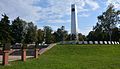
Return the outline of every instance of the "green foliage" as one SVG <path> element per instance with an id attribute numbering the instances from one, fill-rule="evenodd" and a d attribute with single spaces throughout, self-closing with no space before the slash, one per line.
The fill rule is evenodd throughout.
<path id="1" fill-rule="evenodd" d="M 2 44 L 11 42 L 12 40 L 11 33 L 11 29 L 9 17 L 5 14 L 4 15 L 3 13 L 2 18 L 0 22 L 0 41 Z"/>
<path id="2" fill-rule="evenodd" d="M 27 30 L 25 38 L 25 43 L 32 43 L 37 41 L 37 26 L 35 26 L 31 21 L 29 24 L 28 22 L 26 29 L 27 27 Z"/>
<path id="3" fill-rule="evenodd" d="M 14 39 L 14 43 L 32 43 L 37 41 L 37 26 L 35 26 L 32 22 L 28 23 L 25 21 L 24 21 L 18 17 L 13 21 L 11 27 L 12 25 L 12 35 Z"/>
<path id="4" fill-rule="evenodd" d="M 5 14 L 1 16 L 3 16 L 3 17 L 0 22 L 0 42 L 1 44 L 8 43 L 30 43 L 38 41 L 37 40 L 37 26 L 36 26 L 31 22 L 29 23 L 23 20 L 18 17 L 15 19 L 14 18 L 14 22 L 13 20 L 11 25 L 10 26 L 10 21 L 8 16 Z"/>
<path id="5" fill-rule="evenodd" d="M 38 43 L 42 43 L 44 40 L 44 31 L 40 29 L 38 29 L 37 32 L 37 41 Z"/>
<path id="6" fill-rule="evenodd" d="M 24 21 L 18 17 L 13 21 L 12 22 L 12 26 L 11 24 L 12 30 L 12 36 L 14 39 L 14 43 L 22 43 L 24 40 L 26 32 L 26 27 L 27 23 L 28 22 Z"/>
<path id="7" fill-rule="evenodd" d="M 54 41 L 57 42 L 58 42 L 66 40 L 68 36 L 68 32 L 66 31 L 64 26 L 62 26 L 62 27 L 57 29 L 57 31 L 52 34 L 54 35 L 56 40 Z"/>
<path id="8" fill-rule="evenodd" d="M 2 44 L 4 45 L 3 50 L 10 50 L 12 48 L 10 46 L 12 45 L 9 43 L 4 43 L 6 44 Z"/>
<path id="9" fill-rule="evenodd" d="M 120 38 L 119 34 L 120 35 L 119 31 L 120 33 L 120 31 L 115 28 L 117 28 L 116 25 L 120 24 L 120 18 L 119 20 L 120 10 L 115 11 L 117 10 L 115 10 L 113 5 L 111 4 L 110 4 L 105 12 L 101 13 L 103 14 L 98 16 L 98 21 L 95 27 L 93 27 L 93 30 L 95 31 L 91 31 L 88 35 L 87 38 L 88 36 L 88 40 L 92 40 L 90 39 L 95 40 L 99 40 L 97 41 L 104 40 L 111 40 L 109 41 L 113 40 L 118 41 L 119 39 L 118 38 Z M 118 37 L 117 38 L 115 33 L 114 34 L 115 30 L 114 29 L 116 29 L 116 31 Z"/>
<path id="10" fill-rule="evenodd" d="M 53 31 L 51 27 L 48 26 L 44 26 L 44 35 L 45 41 L 48 45 L 49 44 L 53 42 L 52 30 Z"/>
<path id="11" fill-rule="evenodd" d="M 78 35 L 78 40 L 81 41 L 82 41 L 86 40 L 86 36 L 81 34 L 80 32 Z"/>
<path id="12" fill-rule="evenodd" d="M 112 38 L 110 38 L 114 41 L 119 41 L 120 37 L 120 32 L 119 28 L 115 27 L 117 28 L 112 29 L 112 36 L 111 34 Z"/>
<path id="13" fill-rule="evenodd" d="M 5 14 L 1 16 L 3 16 L 3 17 L 0 22 L 0 34 L 1 32 L 0 37 L 0 42 L 1 44 L 6 43 L 13 43 L 11 44 L 18 43 L 34 43 L 32 42 L 42 43 L 44 41 L 48 44 L 55 42 L 57 42 L 61 41 L 66 40 L 68 34 L 66 30 L 65 31 L 64 27 L 63 25 L 60 29 L 58 29 L 56 33 L 58 34 L 53 33 L 53 31 L 51 27 L 47 26 L 44 27 L 44 30 L 37 30 L 37 26 L 35 25 L 33 25 L 35 24 L 31 22 L 27 22 L 21 19 L 19 18 L 21 17 L 18 17 L 12 21 L 10 21 L 8 16 Z M 12 22 L 11 24 L 10 26 L 10 22 Z"/>
<path id="14" fill-rule="evenodd" d="M 101 29 L 101 31 L 104 31 L 109 32 L 111 29 L 116 27 L 116 24 L 120 23 L 119 22 L 119 18 L 118 14 L 119 16 L 118 11 L 115 11 L 114 7 L 111 3 L 108 7 L 108 8 L 105 12 L 104 11 L 102 15 L 98 16 L 98 22 L 96 26 L 95 25 L 94 30 Z"/>

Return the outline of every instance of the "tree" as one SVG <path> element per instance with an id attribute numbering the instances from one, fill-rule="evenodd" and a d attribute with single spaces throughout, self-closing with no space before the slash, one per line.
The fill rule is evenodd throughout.
<path id="1" fill-rule="evenodd" d="M 81 34 L 82 33 L 78 33 L 78 39 L 79 41 L 83 41 L 86 40 L 86 36 Z"/>
<path id="2" fill-rule="evenodd" d="M 109 38 L 111 42 L 112 33 L 112 29 L 116 27 L 116 23 L 117 24 L 120 22 L 118 14 L 119 16 L 120 12 L 120 11 L 115 11 L 114 7 L 111 3 L 108 7 L 108 8 L 105 12 L 104 11 L 102 15 L 98 16 L 98 20 L 97 24 L 94 28 L 95 32 L 96 30 L 101 33 L 104 32 L 109 34 Z"/>
<path id="3" fill-rule="evenodd" d="M 36 26 L 31 22 L 27 24 L 27 31 L 25 39 L 26 44 L 27 43 L 32 43 L 37 41 L 37 26 Z"/>
<path id="4" fill-rule="evenodd" d="M 90 31 L 88 35 L 87 36 L 87 40 L 91 41 L 95 41 L 95 35 L 94 37 L 95 33 L 94 31 Z"/>
<path id="5" fill-rule="evenodd" d="M 56 32 L 55 31 L 53 35 L 55 36 L 56 42 L 58 42 L 66 40 L 68 36 L 68 32 L 66 31 L 64 26 L 60 27 L 62 28 L 58 28 Z"/>
<path id="6" fill-rule="evenodd" d="M 0 41 L 2 44 L 6 43 L 10 43 L 12 40 L 11 33 L 11 29 L 9 17 L 5 14 L 3 14 L 2 17 L 3 17 L 0 22 Z"/>
<path id="7" fill-rule="evenodd" d="M 66 31 L 64 26 L 62 26 L 61 29 L 61 33 L 62 41 L 66 40 L 68 36 L 68 31 Z"/>
<path id="8" fill-rule="evenodd" d="M 119 41 L 120 37 L 120 31 L 117 27 L 113 29 L 112 30 L 112 38 L 110 38 L 114 41 Z"/>
<path id="9" fill-rule="evenodd" d="M 22 43 L 24 40 L 26 32 L 26 26 L 27 22 L 24 21 L 18 17 L 13 21 L 12 22 L 12 26 L 11 24 L 12 30 L 12 35 L 14 39 L 14 43 Z"/>
<path id="10" fill-rule="evenodd" d="M 53 38 L 52 33 L 52 28 L 48 26 L 44 26 L 44 36 L 45 40 L 44 38 L 45 43 L 49 44 L 53 42 L 53 40 L 52 36 Z"/>
<path id="11" fill-rule="evenodd" d="M 37 32 L 37 41 L 38 43 L 42 43 L 44 40 L 44 31 L 40 29 L 38 29 Z"/>

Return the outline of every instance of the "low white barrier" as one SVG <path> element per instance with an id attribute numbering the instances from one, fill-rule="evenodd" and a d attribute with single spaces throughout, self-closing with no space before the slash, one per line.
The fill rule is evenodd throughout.
<path id="1" fill-rule="evenodd" d="M 116 41 L 65 41 L 62 43 L 59 44 L 120 44 L 120 42 Z"/>

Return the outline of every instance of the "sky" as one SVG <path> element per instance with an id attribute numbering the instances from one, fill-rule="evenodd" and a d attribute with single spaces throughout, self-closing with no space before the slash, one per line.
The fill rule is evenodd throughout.
<path id="1" fill-rule="evenodd" d="M 55 31 L 62 26 L 65 26 L 65 28 L 70 34 L 71 26 L 71 4 L 76 4 L 77 8 L 78 22 L 79 33 L 86 35 L 92 30 L 93 26 L 95 26 L 97 21 L 97 16 L 101 15 L 107 8 L 108 5 L 112 3 L 118 11 L 119 9 L 120 11 L 120 0 L 0 0 L 0 14 L 2 14 L 4 13 L 8 15 L 11 21 L 15 19 L 15 18 L 19 16 L 22 19 L 27 21 L 28 22 L 34 22 L 35 25 L 37 25 L 37 27 L 41 29 L 45 26 L 49 26 Z M 0 18 L 2 17 L 1 15 Z"/>

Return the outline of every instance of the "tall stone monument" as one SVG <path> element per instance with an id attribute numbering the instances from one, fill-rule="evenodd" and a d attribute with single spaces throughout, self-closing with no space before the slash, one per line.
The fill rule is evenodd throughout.
<path id="1" fill-rule="evenodd" d="M 72 4 L 71 7 L 71 30 L 72 40 L 78 40 L 78 29 L 77 16 L 77 9 L 75 4 Z"/>

